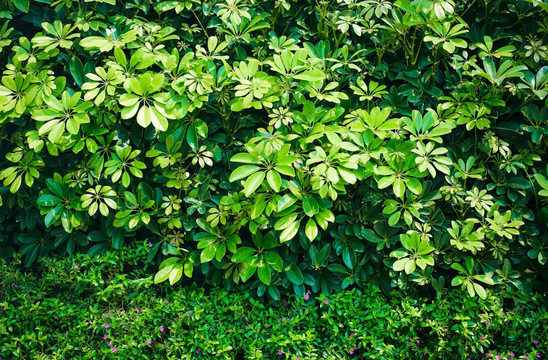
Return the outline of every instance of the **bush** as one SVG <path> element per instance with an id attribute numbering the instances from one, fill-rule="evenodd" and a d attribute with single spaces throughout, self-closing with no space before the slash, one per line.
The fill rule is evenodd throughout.
<path id="1" fill-rule="evenodd" d="M 403 358 L 410 359 L 485 358 L 485 354 L 524 359 L 526 354 L 531 359 L 548 354 L 548 311 L 540 296 L 534 295 L 529 299 L 520 291 L 505 299 L 490 292 L 484 299 L 470 297 L 466 292 L 455 289 L 433 300 L 409 297 L 401 293 L 386 298 L 375 285 L 329 295 L 297 297 L 287 291 L 276 304 L 266 304 L 246 292 L 234 291 L 229 293 L 218 288 L 205 290 L 195 285 L 184 287 L 156 286 L 139 268 L 139 263 L 146 263 L 146 250 L 139 248 L 109 253 L 103 256 L 80 255 L 60 260 L 44 259 L 41 265 L 42 273 L 21 272 L 20 259 L 0 266 L 0 356 L 4 359 L 84 359 L 113 358 L 136 359 L 204 359 L 214 357 L 224 359 L 344 359 L 374 359 Z"/>
<path id="2" fill-rule="evenodd" d="M 439 292 L 451 284 L 486 299 L 490 288 L 546 292 L 548 221 L 546 166 L 548 66 L 545 41 L 548 5 L 537 0 L 463 1 L 260 1 L 87 1 L 19 0 L 5 2 L 0 33 L 2 77 L 0 89 L 0 181 L 0 255 L 8 259 L 21 252 L 27 267 L 46 254 L 102 253 L 134 243 L 150 244 L 148 259 L 160 267 L 154 281 L 174 283 L 187 276 L 230 289 L 243 282 L 257 295 L 279 299 L 282 291 L 292 288 L 299 298 L 309 289 L 315 293 L 369 286 L 372 282 L 388 293 L 394 288 Z"/>

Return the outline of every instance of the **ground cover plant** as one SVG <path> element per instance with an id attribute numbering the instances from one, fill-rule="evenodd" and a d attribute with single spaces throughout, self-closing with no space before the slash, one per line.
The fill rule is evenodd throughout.
<path id="1" fill-rule="evenodd" d="M 473 297 L 461 289 L 452 289 L 445 295 L 430 300 L 398 293 L 386 298 L 377 286 L 367 286 L 360 290 L 342 290 L 330 295 L 296 297 L 293 293 L 284 294 L 281 300 L 270 304 L 257 299 L 247 291 L 226 291 L 219 288 L 205 290 L 197 286 L 173 287 L 165 283 L 160 286 L 152 285 L 146 245 L 98 256 L 79 255 L 63 259 L 45 258 L 40 260 L 41 271 L 33 275 L 20 270 L 20 257 L 10 264 L 0 262 L 0 358 L 7 359 L 265 359 L 448 359 L 487 358 L 537 359 L 547 356 L 548 310 L 541 304 L 542 296 L 525 297 L 523 293 L 508 300 L 489 292 L 485 299 Z"/>
<path id="2" fill-rule="evenodd" d="M 379 288 L 384 294 L 436 297 L 463 292 L 482 299 L 531 298 L 547 293 L 548 230 L 547 129 L 548 121 L 548 3 L 536 0 L 455 1 L 451 0 L 225 1 L 3 0 L 0 13 L 0 257 L 10 261 L 21 258 L 24 270 L 40 274 L 40 260 L 84 253 L 94 257 L 144 245 L 154 283 L 190 281 L 277 301 L 288 292 L 300 299 L 312 295 L 329 296 L 343 290 Z"/>

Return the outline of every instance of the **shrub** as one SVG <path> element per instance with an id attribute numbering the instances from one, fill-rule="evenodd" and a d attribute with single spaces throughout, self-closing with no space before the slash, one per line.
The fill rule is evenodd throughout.
<path id="1" fill-rule="evenodd" d="M 529 298 L 519 291 L 506 299 L 490 291 L 484 299 L 469 296 L 465 291 L 456 288 L 433 300 L 396 294 L 387 297 L 375 286 L 367 286 L 363 289 L 343 290 L 329 296 L 308 294 L 300 298 L 287 291 L 274 305 L 256 299 L 248 292 L 236 291 L 230 292 L 217 288 L 206 290 L 197 286 L 176 287 L 152 285 L 152 277 L 142 277 L 145 272 L 138 265 L 146 263 L 146 250 L 139 248 L 111 252 L 101 256 L 79 255 L 60 260 L 46 258 L 42 260 L 40 273 L 21 272 L 20 258 L 9 264 L 1 263 L 0 269 L 0 357 L 4 359 L 96 359 L 100 358 L 149 359 L 251 359 L 375 359 L 400 358 L 412 359 L 483 358 L 488 354 L 494 359 L 498 356 L 536 359 L 536 355 L 547 356 L 548 312 L 541 296 L 535 295 Z"/>
<path id="2" fill-rule="evenodd" d="M 8 259 L 21 252 L 27 267 L 46 254 L 100 254 L 136 243 L 150 244 L 148 259 L 160 266 L 154 281 L 175 283 L 183 277 L 204 277 L 208 283 L 231 289 L 242 281 L 258 295 L 278 299 L 286 288 L 303 297 L 308 288 L 315 293 L 377 284 L 386 294 L 395 288 L 442 292 L 450 284 L 486 299 L 492 285 L 503 291 L 546 291 L 548 220 L 546 167 L 548 66 L 545 41 L 548 6 L 536 0 L 464 1 L 260 1 L 88 1 L 18 0 L 5 2 L 0 33 L 2 76 L 0 90 L 0 181 L 0 255 Z"/>

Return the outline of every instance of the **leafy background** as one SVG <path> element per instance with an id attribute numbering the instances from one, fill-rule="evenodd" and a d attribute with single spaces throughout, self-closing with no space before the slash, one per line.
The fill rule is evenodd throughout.
<path id="1" fill-rule="evenodd" d="M 127 1 L 17 0 L 1 2 L 0 57 L 3 71 L 0 88 L 0 256 L 9 259 L 20 253 L 29 268 L 41 257 L 83 253 L 95 255 L 137 244 L 148 249 L 148 260 L 160 266 L 154 281 L 176 283 L 182 278 L 231 289 L 237 285 L 255 295 L 279 299 L 286 288 L 303 298 L 307 290 L 329 294 L 336 290 L 375 284 L 388 294 L 395 288 L 433 295 L 455 285 L 484 299 L 495 289 L 508 298 L 520 290 L 546 292 L 548 255 L 547 158 L 548 89 L 547 2 L 535 0 L 454 1 L 450 0 L 280 1 Z"/>

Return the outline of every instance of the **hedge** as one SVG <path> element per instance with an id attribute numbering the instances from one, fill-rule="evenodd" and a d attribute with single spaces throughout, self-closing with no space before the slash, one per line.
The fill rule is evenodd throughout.
<path id="1" fill-rule="evenodd" d="M 196 285 L 176 287 L 154 285 L 142 266 L 146 261 L 146 247 L 126 249 L 101 256 L 79 255 L 60 260 L 47 258 L 41 262 L 41 273 L 25 272 L 20 259 L 0 265 L 0 355 L 2 359 L 205 359 L 213 357 L 223 359 L 405 359 L 473 359 L 502 357 L 519 359 L 545 357 L 548 353 L 548 311 L 545 297 L 537 295 L 530 297 L 519 291 L 505 296 L 490 294 L 484 299 L 469 296 L 465 291 L 454 289 L 433 299 L 408 296 L 401 292 L 387 297 L 375 286 L 368 286 L 361 290 L 343 290 L 331 295 L 316 296 L 307 293 L 301 298 L 287 291 L 276 304 L 266 303 L 244 291 L 228 292 L 218 288 L 201 288 Z"/>
<path id="2" fill-rule="evenodd" d="M 546 292 L 548 252 L 548 155 L 548 49 L 546 44 L 548 4 L 537 0 L 451 0 L 223 1 L 7 0 L 0 10 L 0 257 L 10 259 L 21 253 L 28 268 L 47 255 L 100 254 L 134 244 L 149 243 L 149 260 L 157 265 L 155 281 L 174 284 L 184 278 L 206 279 L 207 283 L 230 289 L 237 287 L 276 299 L 289 288 L 300 298 L 307 292 L 330 294 L 340 289 L 367 288 L 373 282 L 386 293 L 398 288 L 433 294 L 455 286 L 486 299 L 489 291 Z"/>

